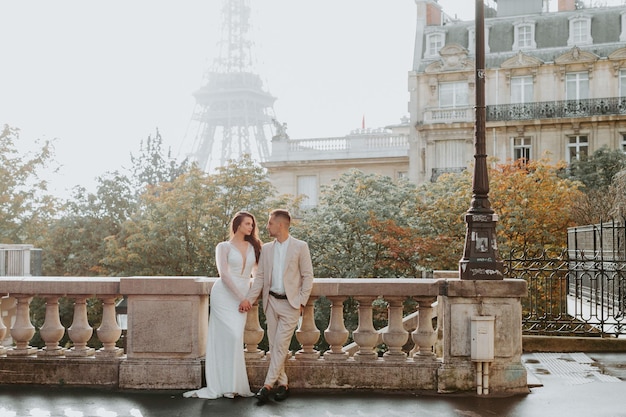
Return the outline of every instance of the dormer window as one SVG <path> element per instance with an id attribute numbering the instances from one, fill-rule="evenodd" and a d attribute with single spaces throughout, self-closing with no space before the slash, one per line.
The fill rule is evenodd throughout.
<path id="1" fill-rule="evenodd" d="M 467 47 L 469 55 L 474 55 L 476 51 L 476 43 L 475 28 L 476 27 L 472 26 L 468 28 L 468 47 Z M 485 48 L 484 53 L 490 53 L 489 42 L 489 26 L 485 26 L 484 29 L 485 44 Z"/>
<path id="2" fill-rule="evenodd" d="M 535 35 L 535 22 L 520 22 L 515 24 L 514 29 L 514 39 L 513 50 L 534 49 L 536 48 Z"/>
<path id="3" fill-rule="evenodd" d="M 569 35 L 568 44 L 569 46 L 580 45 L 586 45 L 592 43 L 591 31 L 591 18 L 586 16 L 578 15 L 571 18 L 569 22 Z"/>
<path id="4" fill-rule="evenodd" d="M 426 58 L 439 58 L 439 52 L 445 44 L 445 31 L 441 30 L 437 30 L 430 33 L 426 34 L 426 48 L 424 56 Z"/>

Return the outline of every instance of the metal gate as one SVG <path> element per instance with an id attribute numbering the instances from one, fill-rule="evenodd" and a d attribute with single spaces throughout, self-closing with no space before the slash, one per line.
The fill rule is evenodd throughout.
<path id="1" fill-rule="evenodd" d="M 508 259 L 504 260 L 506 277 L 525 279 L 528 283 L 528 297 L 522 300 L 523 308 L 523 332 L 530 335 L 615 336 L 626 333 L 626 222 L 622 220 L 568 229 L 568 248 L 560 252 L 546 251 L 539 253 L 510 253 Z"/>

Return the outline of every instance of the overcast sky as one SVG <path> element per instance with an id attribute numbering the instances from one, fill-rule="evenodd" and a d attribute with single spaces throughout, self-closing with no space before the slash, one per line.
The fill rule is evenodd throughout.
<path id="1" fill-rule="evenodd" d="M 95 177 L 128 165 L 131 151 L 136 154 L 141 140 L 155 134 L 157 128 L 174 154 L 183 153 L 192 140 L 187 133 L 195 103 L 192 93 L 202 85 L 202 75 L 217 56 L 222 0 L 111 0 L 104 2 L 77 0 L 32 0 L 0 2 L 0 50 L 3 56 L 0 71 L 0 123 L 21 129 L 21 141 L 29 145 L 37 139 L 55 139 L 56 159 L 62 166 L 61 174 L 50 178 L 56 193 L 67 197 L 65 190 L 76 185 L 93 186 Z M 287 124 L 290 137 L 295 139 L 345 135 L 361 125 L 364 116 L 367 127 L 379 127 L 397 122 L 408 113 L 407 73 L 412 64 L 416 9 L 414 0 L 252 0 L 252 29 L 257 70 L 269 92 L 277 99 L 274 106 L 276 117 Z M 447 14 L 471 21 L 474 16 L 474 2 L 467 0 L 439 0 Z"/>

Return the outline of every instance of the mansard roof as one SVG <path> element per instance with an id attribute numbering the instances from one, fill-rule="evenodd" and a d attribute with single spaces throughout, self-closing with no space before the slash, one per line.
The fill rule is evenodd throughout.
<path id="1" fill-rule="evenodd" d="M 495 68 L 500 67 L 506 62 L 514 62 L 518 55 L 518 51 L 513 51 L 515 24 L 522 22 L 535 23 L 535 35 L 536 49 L 524 50 L 524 54 L 531 56 L 545 63 L 554 62 L 559 57 L 571 51 L 573 46 L 568 44 L 570 19 L 581 17 L 591 19 L 591 30 L 592 44 L 579 46 L 580 53 L 591 53 L 597 58 L 605 58 L 625 44 L 620 41 L 622 13 L 626 13 L 626 6 L 582 9 L 573 11 L 544 13 L 535 15 L 496 17 L 485 19 L 485 27 L 488 32 L 489 47 L 485 57 L 486 68 Z M 469 39 L 469 32 L 474 26 L 474 22 L 467 21 L 450 22 L 443 26 L 446 32 L 446 44 L 457 44 L 467 48 Z M 428 67 L 440 59 L 420 59 L 417 71 L 422 72 Z"/>

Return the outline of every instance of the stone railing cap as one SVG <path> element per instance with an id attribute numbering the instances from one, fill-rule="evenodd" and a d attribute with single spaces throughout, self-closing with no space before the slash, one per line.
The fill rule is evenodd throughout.
<path id="1" fill-rule="evenodd" d="M 116 295 L 120 294 L 120 279 L 115 277 L 34 277 L 29 276 L 25 277 L 16 277 L 4 278 L 0 280 L 3 293 L 7 292 L 11 294 L 46 295 L 57 295 L 61 296 L 82 295 L 90 296 L 99 294 Z"/>
<path id="2" fill-rule="evenodd" d="M 527 296 L 527 281 L 519 279 L 489 280 L 471 280 L 447 279 L 445 285 L 442 289 L 442 295 L 446 295 L 450 297 L 477 297 L 514 298 Z"/>
<path id="3" fill-rule="evenodd" d="M 171 294 L 180 295 L 208 294 L 214 280 L 209 279 L 206 277 L 193 277 L 149 276 L 143 277 L 139 275 L 134 277 L 126 277 L 120 278 L 120 290 L 122 294 L 127 295 L 173 295 Z"/>

